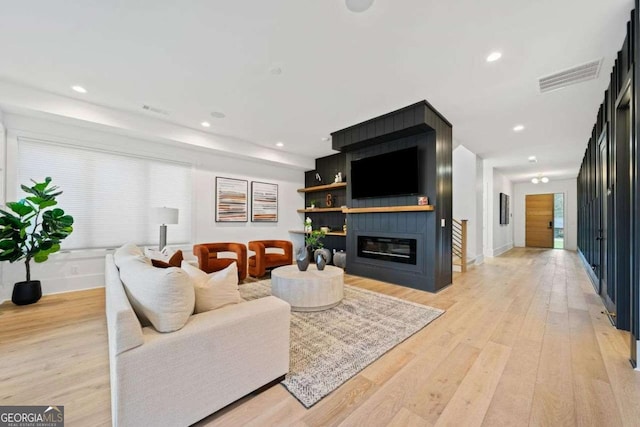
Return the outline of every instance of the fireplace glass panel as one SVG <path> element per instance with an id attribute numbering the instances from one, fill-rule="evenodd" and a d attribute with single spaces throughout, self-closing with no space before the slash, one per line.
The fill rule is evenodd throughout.
<path id="1" fill-rule="evenodd" d="M 410 264 L 416 265 L 416 239 L 393 238 L 370 236 L 358 236 L 358 256 L 366 258 L 378 259 L 392 262 Z"/>

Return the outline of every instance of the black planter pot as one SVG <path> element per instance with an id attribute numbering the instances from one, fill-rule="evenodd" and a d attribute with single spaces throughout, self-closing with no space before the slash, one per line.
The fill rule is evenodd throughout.
<path id="1" fill-rule="evenodd" d="M 41 282 L 38 280 L 33 280 L 31 281 L 27 281 L 19 282 L 15 283 L 12 295 L 12 302 L 17 305 L 25 305 L 32 304 L 38 301 L 42 297 Z"/>

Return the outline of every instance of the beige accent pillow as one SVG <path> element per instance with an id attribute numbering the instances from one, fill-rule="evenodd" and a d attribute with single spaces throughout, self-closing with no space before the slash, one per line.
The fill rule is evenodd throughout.
<path id="1" fill-rule="evenodd" d="M 190 265 L 187 261 L 183 261 L 182 265 L 182 269 L 191 277 L 195 291 L 195 313 L 200 313 L 216 309 L 231 304 L 236 304 L 243 301 L 240 295 L 238 287 L 238 281 L 237 264 L 233 263 L 224 269 L 213 273 L 208 274 L 194 266 Z"/>
<path id="2" fill-rule="evenodd" d="M 123 283 L 129 300 L 136 314 L 144 325 L 147 320 L 158 332 L 170 332 L 181 329 L 186 323 L 193 312 L 195 303 L 195 293 L 191 278 L 182 269 L 173 267 L 164 269 L 156 268 L 147 262 L 135 257 L 119 266 L 120 278 Z"/>

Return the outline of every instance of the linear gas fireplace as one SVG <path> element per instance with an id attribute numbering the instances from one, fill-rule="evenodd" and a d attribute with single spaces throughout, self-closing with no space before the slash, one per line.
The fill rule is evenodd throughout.
<path id="1" fill-rule="evenodd" d="M 360 235 L 357 240 L 358 246 L 357 255 L 360 257 L 377 259 L 399 263 L 411 264 L 416 265 L 416 239 L 379 237 L 371 236 L 364 236 Z"/>

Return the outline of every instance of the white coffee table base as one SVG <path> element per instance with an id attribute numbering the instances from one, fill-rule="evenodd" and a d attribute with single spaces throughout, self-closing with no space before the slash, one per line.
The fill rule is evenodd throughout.
<path id="1" fill-rule="evenodd" d="M 340 303 L 344 295 L 344 274 L 342 269 L 332 266 L 326 266 L 324 270 L 318 271 L 316 265 L 312 263 L 306 271 L 302 272 L 294 265 L 276 268 L 271 273 L 271 288 L 273 295 L 289 303 L 294 311 L 322 311 L 334 307 Z"/>

